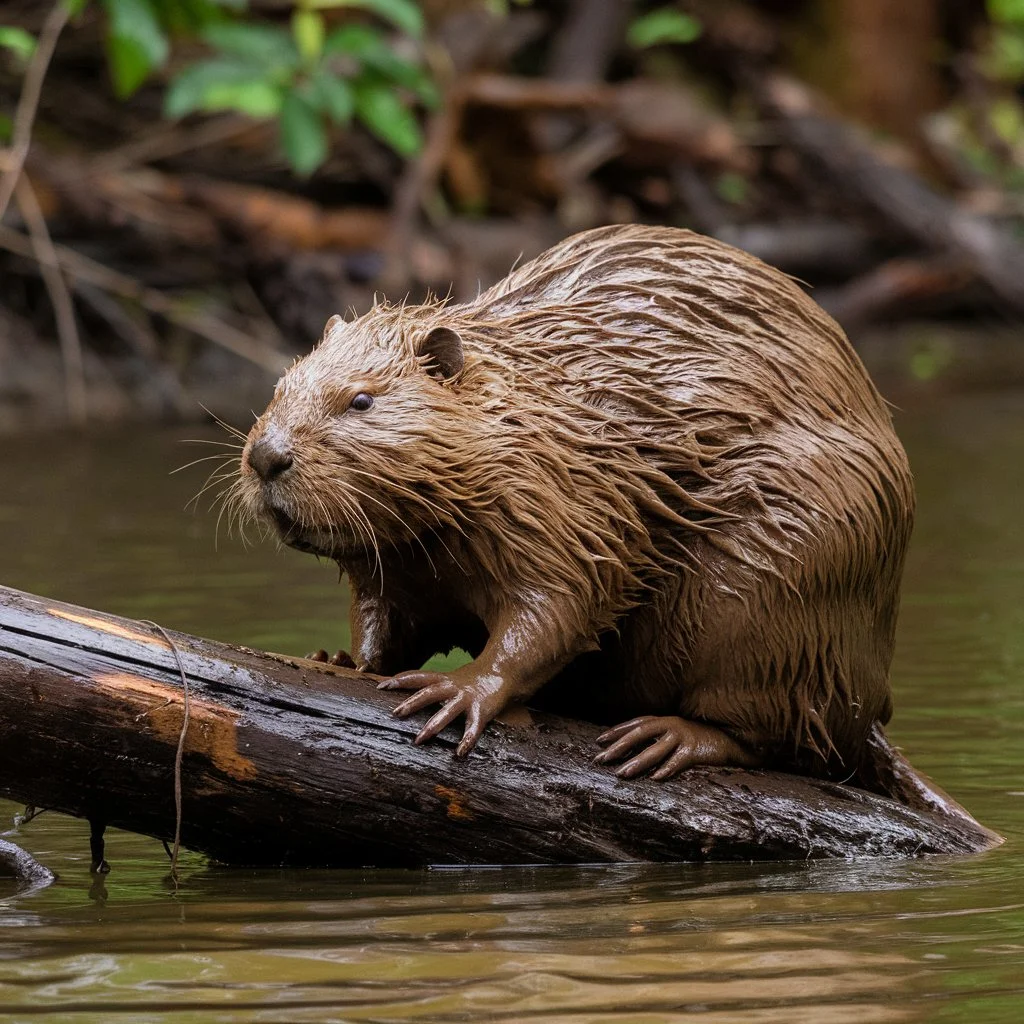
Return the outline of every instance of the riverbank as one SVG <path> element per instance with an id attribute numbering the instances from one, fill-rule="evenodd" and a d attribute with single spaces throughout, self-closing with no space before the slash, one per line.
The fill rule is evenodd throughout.
<path id="1" fill-rule="evenodd" d="M 208 346 L 195 349 L 185 367 L 153 374 L 149 363 L 140 363 L 131 352 L 104 358 L 88 353 L 85 365 L 87 427 L 100 428 L 121 424 L 198 423 L 216 417 L 245 429 L 252 420 L 254 411 L 264 408 L 278 374 L 221 349 Z M 878 325 L 853 331 L 850 337 L 881 392 L 894 404 L 927 402 L 942 395 L 982 390 L 1024 388 L 1024 323 L 962 320 L 912 320 L 890 325 Z M 64 386 L 64 370 L 58 346 L 19 337 L 17 324 L 0 307 L 0 435 L 11 436 L 56 432 L 71 426 Z M 307 351 L 317 338 L 296 339 L 294 355 Z"/>

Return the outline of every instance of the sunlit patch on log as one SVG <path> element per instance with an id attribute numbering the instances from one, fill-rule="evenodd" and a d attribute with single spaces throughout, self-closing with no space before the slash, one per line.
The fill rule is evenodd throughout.
<path id="1" fill-rule="evenodd" d="M 185 753 L 189 756 L 198 755 L 206 758 L 213 767 L 237 779 L 249 779 L 258 775 L 254 763 L 239 752 L 237 731 L 238 713 L 214 702 L 193 697 L 191 701 L 190 721 L 185 741 Z M 99 688 L 122 700 L 127 700 L 140 709 L 131 719 L 172 748 L 177 745 L 182 726 L 184 704 L 181 688 L 126 673 L 110 673 L 93 676 L 93 681 Z"/>
<path id="2" fill-rule="evenodd" d="M 467 796 L 454 789 L 441 785 L 437 785 L 434 790 L 436 795 L 443 800 L 447 801 L 446 813 L 449 818 L 457 820 L 471 820 L 475 817 L 473 813 L 466 805 Z"/>
<path id="3" fill-rule="evenodd" d="M 73 613 L 66 610 L 51 607 L 46 610 L 52 615 L 129 640 L 163 648 L 169 649 L 169 645 L 158 635 L 142 633 L 107 619 L 96 616 Z"/>

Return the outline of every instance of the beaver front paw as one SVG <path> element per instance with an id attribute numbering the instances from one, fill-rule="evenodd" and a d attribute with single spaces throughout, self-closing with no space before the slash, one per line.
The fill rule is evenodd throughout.
<path id="1" fill-rule="evenodd" d="M 450 673 L 423 671 L 404 672 L 379 684 L 378 689 L 390 690 L 411 689 L 419 691 L 394 708 L 394 714 L 403 718 L 432 704 L 444 702 L 443 707 L 432 716 L 413 741 L 418 745 L 434 737 L 459 716 L 465 715 L 466 722 L 463 736 L 456 750 L 456 756 L 465 756 L 473 748 L 489 722 L 501 712 L 507 702 L 506 686 L 499 677 L 491 675 L 481 677 L 458 669 Z"/>
<path id="2" fill-rule="evenodd" d="M 357 668 L 356 664 L 352 657 L 345 651 L 340 649 L 333 655 L 328 655 L 327 651 L 321 648 L 317 651 L 306 655 L 307 659 L 340 667 L 353 669 Z"/>
<path id="3" fill-rule="evenodd" d="M 683 769 L 697 765 L 733 766 L 754 767 L 758 760 L 720 729 L 674 716 L 642 716 L 618 725 L 599 736 L 597 743 L 608 748 L 594 758 L 596 764 L 608 764 L 621 760 L 636 747 L 645 744 L 646 748 L 615 770 L 621 778 L 632 778 L 660 765 L 651 774 L 651 778 L 660 781 L 671 777 Z"/>

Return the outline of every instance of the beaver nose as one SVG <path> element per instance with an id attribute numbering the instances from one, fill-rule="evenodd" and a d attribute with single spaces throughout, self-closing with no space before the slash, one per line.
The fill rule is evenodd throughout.
<path id="1" fill-rule="evenodd" d="M 294 460 L 290 447 L 283 437 L 273 432 L 268 432 L 256 441 L 249 450 L 248 461 L 252 469 L 263 481 L 268 482 L 284 473 L 292 466 Z"/>

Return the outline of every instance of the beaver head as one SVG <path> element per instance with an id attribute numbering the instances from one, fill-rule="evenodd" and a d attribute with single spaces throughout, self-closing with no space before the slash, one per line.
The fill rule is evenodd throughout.
<path id="1" fill-rule="evenodd" d="M 362 551 L 379 551 L 382 542 L 398 545 L 416 538 L 422 531 L 455 521 L 458 514 L 450 500 L 457 487 L 458 457 L 477 445 L 458 440 L 466 425 L 466 404 L 459 395 L 467 363 L 459 331 L 437 322 L 441 307 L 378 307 L 362 318 L 347 323 L 340 315 L 331 318 L 317 347 L 288 370 L 277 385 L 270 404 L 248 433 L 234 496 L 242 518 L 269 524 L 287 545 L 338 560 Z"/>

